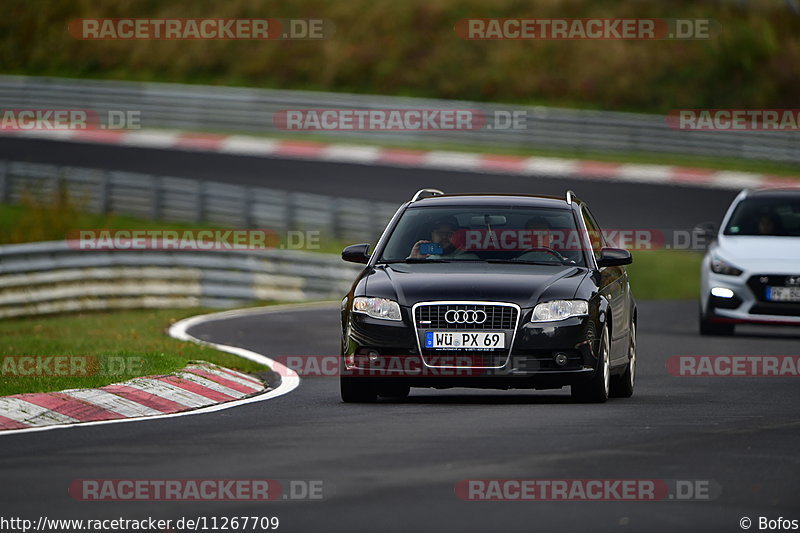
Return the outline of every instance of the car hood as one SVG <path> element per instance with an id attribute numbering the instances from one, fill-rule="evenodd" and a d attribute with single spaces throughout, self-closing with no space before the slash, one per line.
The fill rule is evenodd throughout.
<path id="1" fill-rule="evenodd" d="M 522 307 L 532 307 L 542 299 L 566 299 L 573 298 L 580 283 L 588 273 L 587 269 L 573 266 L 552 266 L 476 263 L 452 264 L 433 263 L 429 264 L 397 264 L 376 266 L 366 280 L 365 295 L 395 299 L 401 306 L 411 306 L 418 302 L 438 300 L 457 301 L 498 301 L 515 303 Z"/>
<path id="2" fill-rule="evenodd" d="M 725 260 L 740 268 L 750 271 L 777 272 L 790 271 L 797 274 L 800 269 L 800 237 L 743 236 L 728 236 L 722 235 L 713 250 Z"/>

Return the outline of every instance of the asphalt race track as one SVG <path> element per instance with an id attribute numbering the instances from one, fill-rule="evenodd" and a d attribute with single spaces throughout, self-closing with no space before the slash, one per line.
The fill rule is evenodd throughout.
<path id="1" fill-rule="evenodd" d="M 796 378 L 690 378 L 670 376 L 664 365 L 671 355 L 797 355 L 800 330 L 742 327 L 735 337 L 702 338 L 696 333 L 696 302 L 639 302 L 639 359 L 637 389 L 633 399 L 614 399 L 602 405 L 572 404 L 567 391 L 491 391 L 414 389 L 409 400 L 363 405 L 340 403 L 337 378 L 303 378 L 298 389 L 280 398 L 204 415 L 0 436 L 0 498 L 8 514 L 28 518 L 171 518 L 205 516 L 278 516 L 281 531 L 623 531 L 741 531 L 739 519 L 749 516 L 756 531 L 759 517 L 800 519 L 800 458 L 800 399 Z M 403 169 L 135 149 L 5 138 L 0 145 L 0 157 L 152 172 L 401 202 L 422 186 L 438 186 L 451 191 L 479 190 L 560 193 L 575 187 L 607 227 L 686 228 L 699 221 L 719 219 L 735 191 L 448 172 L 425 172 Z M 708 481 L 722 492 L 707 501 L 611 502 L 470 502 L 459 499 L 453 490 L 460 479 L 631 479 Z M 69 484 L 78 479 L 261 479 L 323 481 L 323 501 L 227 502 L 79 502 L 68 495 Z M 198 337 L 271 355 L 334 355 L 338 349 L 338 306 L 334 304 L 284 313 L 219 320 L 189 330 Z"/>
<path id="2" fill-rule="evenodd" d="M 552 178 L 406 168 L 272 158 L 120 146 L 8 137 L 0 141 L 0 159 L 120 170 L 257 186 L 335 196 L 363 198 L 400 204 L 410 199 L 417 190 L 428 187 L 440 188 L 447 192 L 489 192 L 564 195 L 567 189 L 573 189 L 590 207 L 601 225 L 607 229 L 689 229 L 699 222 L 712 221 L 719 222 L 737 191 L 731 190 L 639 183 L 620 183 L 598 180 Z"/>
<path id="3" fill-rule="evenodd" d="M 0 499 L 19 516 L 107 518 L 258 515 L 279 516 L 283 531 L 576 531 L 590 527 L 597 531 L 737 531 L 740 517 L 795 517 L 800 513 L 797 446 L 800 427 L 797 387 L 794 378 L 681 378 L 667 374 L 664 361 L 671 355 L 704 354 L 795 354 L 799 338 L 796 330 L 745 329 L 738 337 L 702 339 L 695 334 L 693 302 L 643 302 L 640 307 L 639 378 L 635 397 L 599 405 L 571 404 L 567 392 L 486 391 L 414 389 L 406 402 L 363 405 L 340 403 L 337 378 L 307 378 L 295 392 L 272 400 L 207 415 L 7 436 L 0 441 L 3 481 Z M 716 500 L 682 502 L 465 502 L 454 496 L 454 485 L 461 479 L 625 479 L 710 480 L 722 489 Z M 115 479 L 253 479 L 322 480 L 326 498 L 320 501 L 252 503 L 80 502 L 71 499 L 66 488 L 75 479 Z M 242 346 L 271 355 L 336 354 L 339 316 L 335 305 L 317 309 L 217 321 L 194 327 L 189 333 L 202 338 Z"/>

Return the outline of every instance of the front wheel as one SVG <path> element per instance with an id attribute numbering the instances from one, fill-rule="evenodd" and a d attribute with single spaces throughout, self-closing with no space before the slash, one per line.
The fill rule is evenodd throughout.
<path id="1" fill-rule="evenodd" d="M 636 368 L 636 325 L 633 321 L 630 326 L 629 347 L 628 356 L 629 360 L 624 373 L 613 378 L 611 384 L 611 396 L 616 397 L 627 398 L 632 396 L 634 391 Z"/>
<path id="2" fill-rule="evenodd" d="M 729 336 L 733 334 L 735 326 L 733 323 L 718 323 L 710 321 L 703 313 L 700 307 L 699 314 L 699 331 L 702 336 Z"/>
<path id="3" fill-rule="evenodd" d="M 377 398 L 377 392 L 368 379 L 348 377 L 340 376 L 340 389 L 342 401 L 346 403 L 368 403 L 375 402 Z"/>
<path id="4" fill-rule="evenodd" d="M 606 402 L 609 396 L 610 386 L 610 345 L 608 327 L 604 326 L 600 342 L 600 353 L 598 354 L 599 364 L 595 374 L 589 382 L 571 386 L 571 397 L 576 401 L 586 403 L 602 403 Z"/>

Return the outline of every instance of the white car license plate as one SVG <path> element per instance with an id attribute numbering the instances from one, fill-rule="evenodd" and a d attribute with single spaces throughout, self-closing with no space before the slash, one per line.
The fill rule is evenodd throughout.
<path id="1" fill-rule="evenodd" d="M 501 332 L 481 332 L 459 331 L 427 331 L 425 334 L 425 348 L 439 349 L 443 348 L 452 349 L 480 349 L 484 350 L 501 349 L 505 349 L 505 334 Z"/>
<path id="2" fill-rule="evenodd" d="M 771 301 L 800 301 L 800 287 L 767 287 L 767 299 Z"/>

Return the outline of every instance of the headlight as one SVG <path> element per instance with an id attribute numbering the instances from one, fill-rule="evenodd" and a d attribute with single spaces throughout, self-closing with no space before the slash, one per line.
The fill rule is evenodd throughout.
<path id="1" fill-rule="evenodd" d="M 575 316 L 588 315 L 588 302 L 584 300 L 555 300 L 549 302 L 539 303 L 533 310 L 531 321 L 536 322 L 558 321 Z"/>
<path id="2" fill-rule="evenodd" d="M 715 254 L 711 256 L 710 264 L 711 270 L 715 273 L 724 275 L 737 276 L 741 275 L 743 271 L 740 269 L 728 263 Z"/>
<path id="3" fill-rule="evenodd" d="M 353 312 L 364 313 L 373 318 L 400 321 L 401 317 L 400 308 L 397 302 L 387 299 L 382 298 L 356 297 L 353 303 Z"/>

